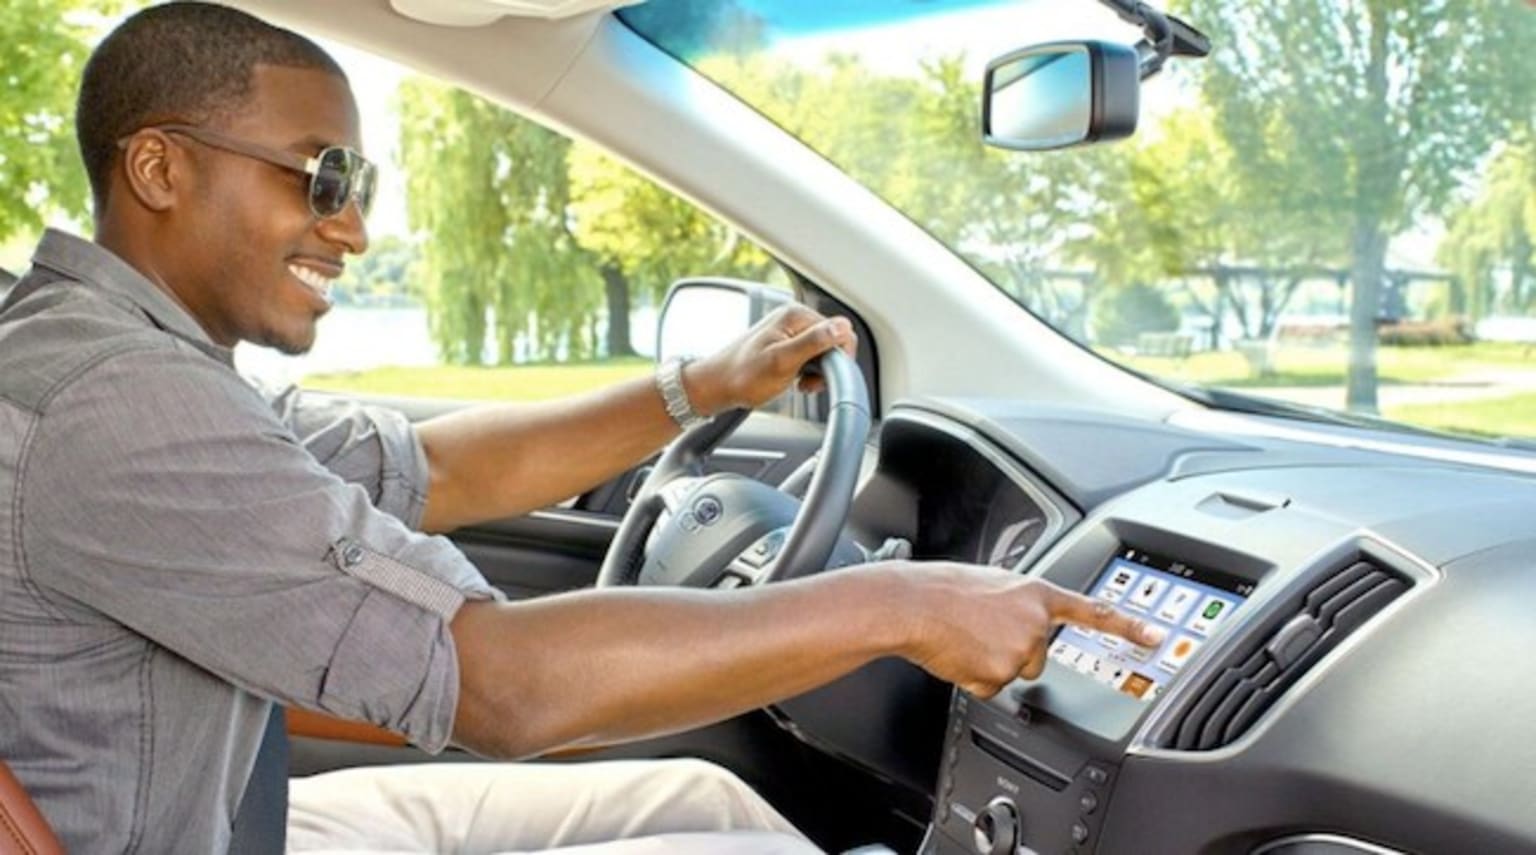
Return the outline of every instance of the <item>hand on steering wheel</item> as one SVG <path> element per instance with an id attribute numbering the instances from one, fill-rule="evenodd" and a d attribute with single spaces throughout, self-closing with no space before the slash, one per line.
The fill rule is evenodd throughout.
<path id="1" fill-rule="evenodd" d="M 849 510 L 871 421 L 866 387 L 858 367 L 847 353 L 834 348 L 817 358 L 829 395 L 829 414 L 815 474 L 802 502 L 769 485 L 730 472 L 703 476 L 702 460 L 746 419 L 749 410 L 729 410 L 679 437 L 669 446 L 635 498 L 611 544 L 596 582 L 599 587 L 634 585 L 683 585 L 697 587 L 735 587 L 810 574 L 824 569 L 833 554 Z M 653 542 L 649 536 L 660 523 Z"/>

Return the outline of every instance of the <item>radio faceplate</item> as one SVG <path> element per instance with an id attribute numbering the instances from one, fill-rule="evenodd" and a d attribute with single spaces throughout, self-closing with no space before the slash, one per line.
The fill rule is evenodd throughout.
<path id="1" fill-rule="evenodd" d="M 936 798 L 934 821 L 920 851 L 925 855 L 981 852 L 990 855 L 1013 855 L 1018 852 L 1065 853 L 1092 851 L 1115 782 L 1122 745 L 1071 732 L 1059 723 L 1034 716 L 1009 695 L 981 702 L 957 690 L 953 696 Z"/>

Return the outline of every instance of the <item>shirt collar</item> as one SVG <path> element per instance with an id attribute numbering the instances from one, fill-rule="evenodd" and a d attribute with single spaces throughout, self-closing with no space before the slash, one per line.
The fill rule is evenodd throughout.
<path id="1" fill-rule="evenodd" d="M 32 258 L 33 264 L 56 272 L 77 281 L 97 286 L 137 307 L 155 326 L 186 341 L 227 364 L 233 364 L 232 350 L 215 343 L 191 314 L 167 293 L 114 253 L 98 244 L 58 230 L 49 228 L 45 233 Z"/>

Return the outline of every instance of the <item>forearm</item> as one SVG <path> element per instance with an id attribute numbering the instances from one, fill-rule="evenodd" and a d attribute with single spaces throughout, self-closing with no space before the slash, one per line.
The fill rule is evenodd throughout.
<path id="1" fill-rule="evenodd" d="M 808 690 L 882 656 L 900 655 L 908 632 L 899 619 L 902 575 L 856 569 L 786 584 L 730 592 L 669 589 L 634 589 L 585 592 L 512 604 L 467 605 L 452 624 L 462 673 L 454 740 L 472 749 L 500 757 L 524 756 L 566 746 L 616 742 L 703 725 Z"/>
<path id="2" fill-rule="evenodd" d="M 428 460 L 431 480 L 422 527 L 426 531 L 446 531 L 470 523 L 519 515 L 581 493 L 615 477 L 651 454 L 679 432 L 666 410 L 652 378 L 638 378 L 603 390 L 556 401 L 478 407 L 423 422 L 418 429 Z M 686 373 L 685 383 L 699 410 L 712 413 L 716 407 Z"/>

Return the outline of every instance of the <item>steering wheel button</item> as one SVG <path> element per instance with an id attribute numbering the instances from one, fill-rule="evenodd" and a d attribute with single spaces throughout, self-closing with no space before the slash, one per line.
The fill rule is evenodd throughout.
<path id="1" fill-rule="evenodd" d="M 723 507 L 720 501 L 713 496 L 704 496 L 694 503 L 692 510 L 693 514 L 700 524 L 707 526 L 719 520 L 723 515 Z"/>
<path id="2" fill-rule="evenodd" d="M 701 527 L 697 518 L 692 512 L 684 512 L 678 516 L 678 525 L 687 533 L 697 532 Z"/>

